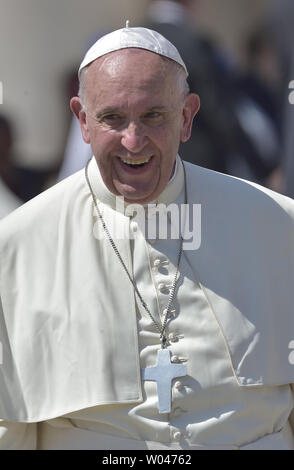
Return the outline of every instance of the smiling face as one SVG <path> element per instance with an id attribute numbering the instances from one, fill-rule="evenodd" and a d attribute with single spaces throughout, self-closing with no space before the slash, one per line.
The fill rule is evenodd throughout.
<path id="1" fill-rule="evenodd" d="M 90 143 L 105 185 L 113 194 L 123 196 L 127 202 L 134 202 L 144 204 L 156 199 L 166 186 L 171 175 L 178 150 L 180 141 L 185 141 L 189 138 L 193 118 L 199 107 L 198 96 L 190 94 L 185 99 L 180 83 L 177 65 L 152 52 L 138 49 L 126 49 L 111 53 L 94 61 L 88 68 L 85 78 L 85 101 L 86 109 L 83 109 L 81 101 L 77 96 L 71 100 L 71 108 L 75 115 L 79 118 L 84 141 Z"/>

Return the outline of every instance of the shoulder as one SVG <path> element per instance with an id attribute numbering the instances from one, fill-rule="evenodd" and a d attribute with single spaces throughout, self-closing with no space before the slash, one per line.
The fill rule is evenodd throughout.
<path id="1" fill-rule="evenodd" d="M 59 222 L 60 218 L 64 212 L 68 211 L 80 198 L 87 197 L 87 190 L 84 179 L 83 170 L 82 170 L 58 183 L 40 194 L 11 213 L 0 221 L 0 250 L 13 240 L 24 239 L 38 232 L 40 236 L 45 232 L 47 233 L 53 230 Z"/>
<path id="2" fill-rule="evenodd" d="M 217 207 L 229 208 L 247 212 L 249 210 L 251 214 L 263 210 L 282 210 L 294 219 L 294 200 L 284 195 L 280 194 L 258 184 L 236 177 L 224 174 L 189 163 L 185 161 L 185 165 L 189 190 L 192 195 L 193 201 Z"/>

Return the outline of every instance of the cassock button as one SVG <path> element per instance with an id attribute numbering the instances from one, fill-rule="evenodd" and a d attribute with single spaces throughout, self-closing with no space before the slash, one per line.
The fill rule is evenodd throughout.
<path id="1" fill-rule="evenodd" d="M 170 333 L 168 336 L 169 341 L 174 342 L 175 342 L 179 339 L 177 337 L 174 333 Z"/>
<path id="2" fill-rule="evenodd" d="M 169 261 L 165 259 L 161 260 L 162 259 L 155 259 L 153 263 L 153 267 L 154 267 L 158 269 L 161 267 L 162 267 L 166 268 L 167 266 L 168 264 L 169 266 Z"/>
<path id="3" fill-rule="evenodd" d="M 166 284 L 162 283 L 161 282 L 158 286 L 158 287 L 160 291 L 161 292 L 163 293 L 164 292 L 168 289 L 167 288 Z"/>
<path id="4" fill-rule="evenodd" d="M 179 361 L 179 357 L 175 355 L 174 354 L 171 358 L 171 362 L 176 363 L 180 362 Z"/>
<path id="5" fill-rule="evenodd" d="M 177 310 L 174 309 L 170 310 L 170 312 L 168 316 L 168 318 L 175 317 L 176 311 Z M 164 318 L 167 312 L 167 309 L 165 308 L 162 312 L 162 316 L 163 314 Z"/>
<path id="6" fill-rule="evenodd" d="M 181 432 L 177 431 L 175 433 L 174 431 L 173 437 L 175 441 L 180 441 L 182 436 Z"/>

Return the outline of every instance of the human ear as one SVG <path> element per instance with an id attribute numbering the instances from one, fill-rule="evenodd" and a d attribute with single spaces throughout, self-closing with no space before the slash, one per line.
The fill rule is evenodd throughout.
<path id="1" fill-rule="evenodd" d="M 80 98 L 78 97 L 73 97 L 70 101 L 70 106 L 71 110 L 75 116 L 76 116 L 79 121 L 81 129 L 82 136 L 84 141 L 88 144 L 90 143 L 90 138 L 88 126 L 86 113 Z"/>
<path id="2" fill-rule="evenodd" d="M 193 120 L 198 111 L 200 107 L 200 100 L 199 96 L 193 93 L 191 93 L 186 97 L 183 109 L 183 122 L 181 131 L 180 136 L 181 142 L 185 142 L 190 138 Z"/>

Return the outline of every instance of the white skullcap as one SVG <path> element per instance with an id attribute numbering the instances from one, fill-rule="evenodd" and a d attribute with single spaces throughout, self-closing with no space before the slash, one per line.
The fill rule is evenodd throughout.
<path id="1" fill-rule="evenodd" d="M 110 33 L 100 38 L 87 52 L 79 68 L 78 76 L 80 77 L 81 70 L 95 60 L 100 57 L 111 52 L 127 48 L 142 48 L 166 57 L 176 62 L 184 68 L 184 69 L 188 77 L 188 71 L 178 51 L 174 45 L 159 33 L 149 29 L 141 27 L 126 27 Z"/>

